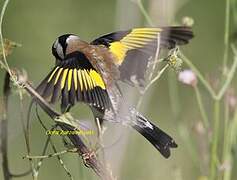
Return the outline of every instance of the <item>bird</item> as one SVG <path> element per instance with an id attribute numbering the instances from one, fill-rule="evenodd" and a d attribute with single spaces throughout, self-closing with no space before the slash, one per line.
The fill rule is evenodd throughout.
<path id="1" fill-rule="evenodd" d="M 158 49 L 165 49 L 169 50 L 181 45 L 185 45 L 194 37 L 192 28 L 187 26 L 171 26 L 169 27 L 150 27 L 132 28 L 129 30 L 118 31 L 103 35 L 90 42 L 85 41 L 75 34 L 64 34 L 56 38 L 52 46 L 52 53 L 55 58 L 55 65 L 45 78 L 44 78 L 36 89 L 37 91 L 44 99 L 53 104 L 61 99 L 61 111 L 64 113 L 69 111 L 77 103 L 85 103 L 90 107 L 96 120 L 101 126 L 104 120 L 116 118 L 121 119 L 130 119 L 119 114 L 119 103 L 124 103 L 121 100 L 123 95 L 118 82 L 124 82 L 130 85 L 144 86 L 146 68 L 149 63 L 152 54 Z M 166 158 L 170 157 L 170 149 L 178 146 L 172 137 L 166 133 L 136 110 L 135 108 L 129 108 L 127 114 L 132 120 L 126 120 L 127 124 L 143 136 Z"/>

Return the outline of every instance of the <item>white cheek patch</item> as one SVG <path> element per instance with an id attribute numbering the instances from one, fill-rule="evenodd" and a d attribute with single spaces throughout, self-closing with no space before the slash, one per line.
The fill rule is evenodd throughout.
<path id="1" fill-rule="evenodd" d="M 53 47 L 56 49 L 58 55 L 62 60 L 64 57 L 63 49 L 61 45 L 58 41 L 58 38 L 55 42 Z"/>

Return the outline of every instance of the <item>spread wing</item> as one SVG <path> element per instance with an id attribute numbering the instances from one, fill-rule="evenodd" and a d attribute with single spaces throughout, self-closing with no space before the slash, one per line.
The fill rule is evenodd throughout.
<path id="1" fill-rule="evenodd" d="M 114 55 L 115 59 L 114 63 L 118 65 L 120 70 L 120 78 L 122 81 L 133 82 L 134 79 L 142 86 L 148 62 L 151 56 L 154 56 L 157 48 L 157 40 L 159 40 L 159 47 L 169 49 L 173 48 L 177 45 L 187 44 L 193 36 L 192 31 L 190 27 L 180 26 L 176 27 L 150 28 L 136 28 L 126 31 L 120 31 L 104 35 L 98 38 L 91 42 L 91 44 L 96 45 L 103 45 L 109 48 L 109 51 Z"/>
<path id="2" fill-rule="evenodd" d="M 77 56 L 75 53 L 72 57 L 58 63 L 51 71 L 48 75 L 41 83 L 37 88 L 37 92 L 45 98 L 49 103 L 55 103 L 61 96 L 61 106 L 62 112 L 66 111 L 77 102 L 84 102 L 89 104 L 94 107 L 97 107 L 101 109 L 108 109 L 112 106 L 106 90 L 106 86 L 102 78 L 99 73 L 95 70 L 85 56 L 81 54 Z"/>

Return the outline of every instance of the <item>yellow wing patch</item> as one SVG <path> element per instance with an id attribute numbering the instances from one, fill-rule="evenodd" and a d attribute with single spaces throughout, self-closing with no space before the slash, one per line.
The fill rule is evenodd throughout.
<path id="1" fill-rule="evenodd" d="M 63 89 L 65 85 L 68 71 L 68 69 L 65 69 L 63 73 L 62 79 L 61 82 L 61 89 Z"/>
<path id="2" fill-rule="evenodd" d="M 83 86 L 83 81 L 82 77 L 81 72 L 80 70 L 77 70 L 79 83 L 80 87 L 80 88 L 82 91 L 84 87 Z"/>
<path id="3" fill-rule="evenodd" d="M 109 49 L 110 47 L 110 51 L 116 56 L 117 60 L 116 64 L 120 65 L 123 61 L 126 55 L 127 51 L 133 49 L 142 48 L 146 45 L 153 41 L 153 40 L 157 39 L 157 37 L 162 30 L 161 28 L 135 28 L 129 33 L 119 41 L 111 43 Z"/>
<path id="4" fill-rule="evenodd" d="M 72 83 L 73 84 L 75 89 L 76 91 L 79 87 L 81 91 L 86 90 L 91 90 L 96 87 L 99 87 L 103 89 L 106 89 L 106 87 L 102 78 L 99 73 L 96 72 L 96 70 L 90 69 L 91 70 L 81 69 L 67 69 L 69 68 L 64 69 L 59 67 L 56 67 L 51 74 L 47 81 L 49 84 L 52 80 L 55 86 L 57 83 L 61 83 L 60 84 L 61 89 L 64 89 L 67 82 L 67 90 L 70 91 L 72 87 Z"/>
<path id="5" fill-rule="evenodd" d="M 120 42 L 113 42 L 112 44 L 111 42 L 110 51 L 119 59 L 117 60 L 122 61 L 124 58 L 126 53 L 127 47 L 123 44 Z"/>
<path id="6" fill-rule="evenodd" d="M 94 70 L 93 69 L 89 70 L 79 70 L 81 69 L 77 70 L 79 75 L 81 76 L 78 76 L 79 81 L 81 86 L 81 90 L 83 90 L 85 87 L 85 90 L 91 90 L 96 87 L 98 86 L 99 87 L 103 89 L 105 89 L 105 85 L 103 80 L 101 76 Z"/>
<path id="7" fill-rule="evenodd" d="M 59 67 L 56 67 L 50 76 L 48 80 L 48 82 L 50 82 L 54 75 L 57 71 Z"/>
<path id="8" fill-rule="evenodd" d="M 90 70 L 89 72 L 89 76 L 90 76 L 94 86 L 98 86 L 102 88 L 103 89 L 105 89 L 106 88 L 103 80 L 101 76 L 94 70 Z"/>
<path id="9" fill-rule="evenodd" d="M 56 79 L 55 80 L 54 85 L 56 85 L 56 83 L 57 83 L 60 76 L 63 70 L 63 68 L 60 68 L 58 72 L 57 73 Z M 50 81 L 50 80 L 51 79 L 47 80 Z"/>
<path id="10" fill-rule="evenodd" d="M 73 69 L 70 69 L 68 75 L 68 79 L 67 77 L 68 81 L 68 91 L 70 91 L 72 84 L 72 75 Z"/>
<path id="11" fill-rule="evenodd" d="M 78 87 L 78 79 L 77 81 L 78 78 L 77 73 L 77 69 L 74 69 L 73 72 L 73 76 L 75 89 L 76 91 Z"/>

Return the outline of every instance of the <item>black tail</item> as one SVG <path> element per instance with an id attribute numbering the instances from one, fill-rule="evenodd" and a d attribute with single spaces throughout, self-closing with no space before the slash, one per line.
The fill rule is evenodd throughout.
<path id="1" fill-rule="evenodd" d="M 183 45 L 188 43 L 190 39 L 192 39 L 194 36 L 191 27 L 185 26 L 175 26 L 171 27 L 165 27 L 161 28 L 164 30 L 161 33 L 161 45 L 170 49 L 174 48 L 177 45 Z"/>
<path id="2" fill-rule="evenodd" d="M 145 118 L 140 115 L 137 115 L 137 119 L 133 126 L 132 127 L 136 130 L 148 140 L 165 158 L 168 158 L 170 155 L 170 148 L 176 148 L 177 146 L 177 145 L 173 139 L 167 134 Z"/>

